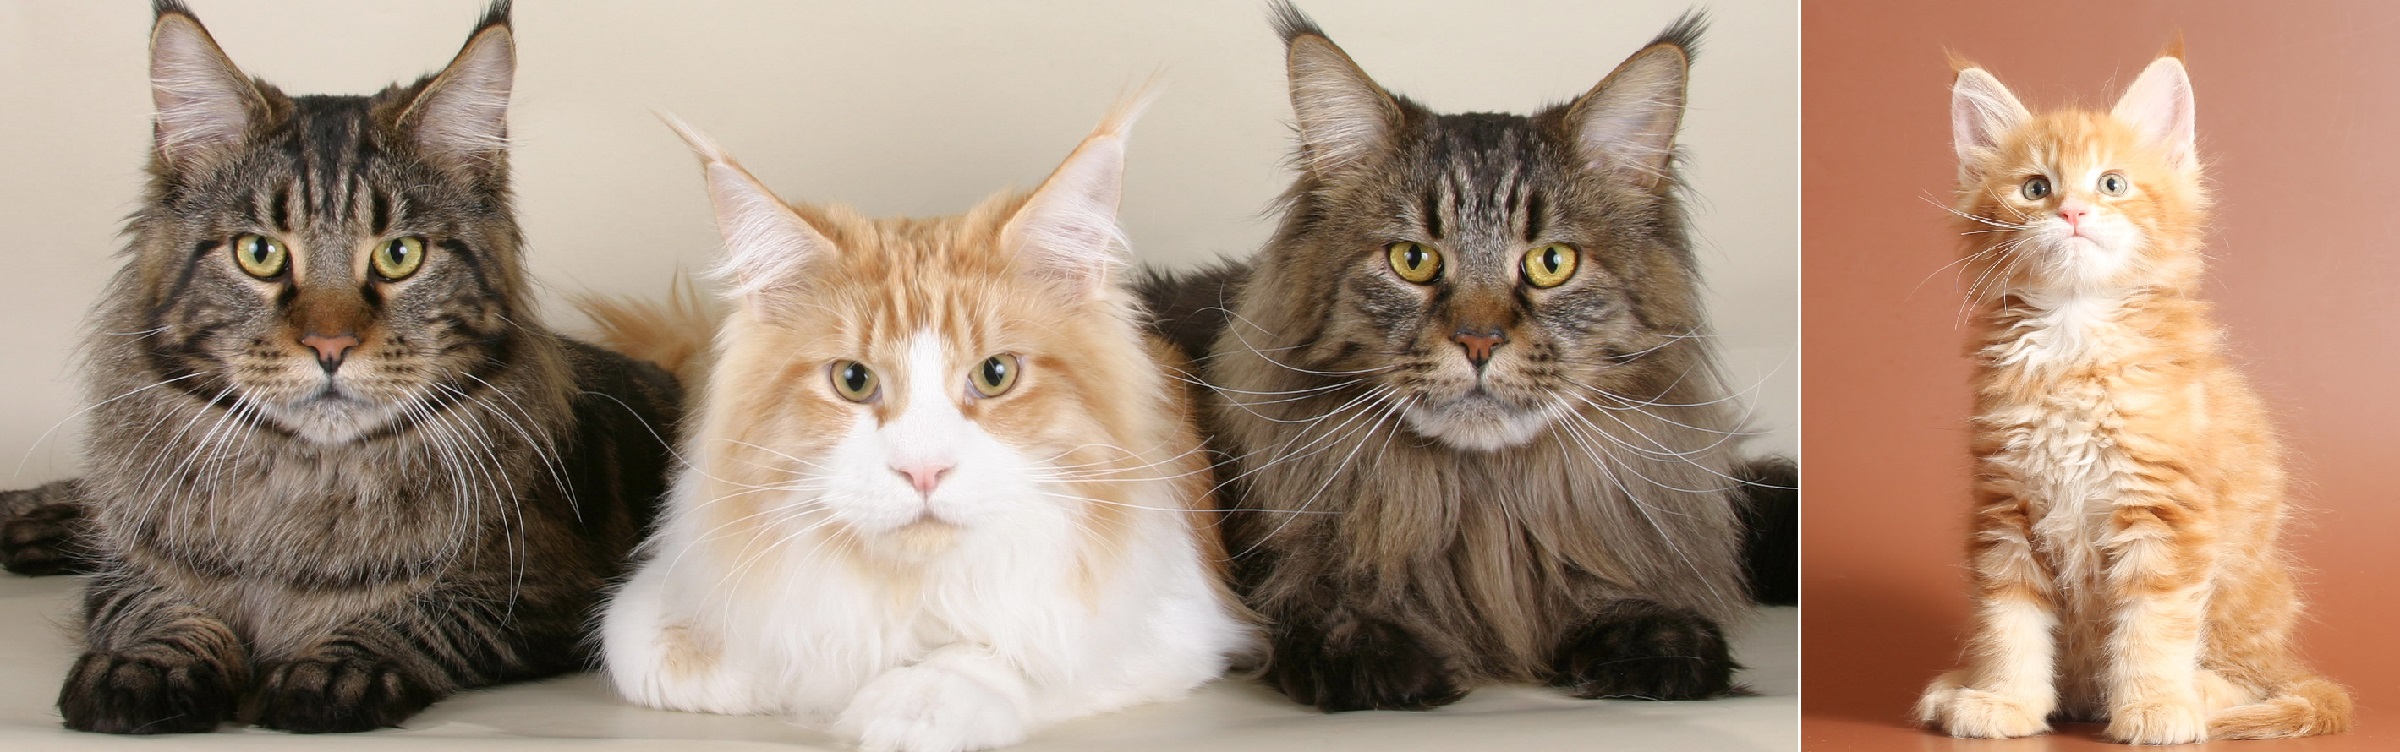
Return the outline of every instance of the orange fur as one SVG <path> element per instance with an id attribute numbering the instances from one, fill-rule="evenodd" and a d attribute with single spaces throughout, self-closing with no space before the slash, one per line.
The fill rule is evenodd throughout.
<path id="1" fill-rule="evenodd" d="M 1959 736 L 2002 737 L 2040 733 L 2051 715 L 2107 722 L 2111 739 L 2142 743 L 2301 736 L 2342 731 L 2351 723 L 2348 694 L 2304 665 L 2290 639 L 2300 606 L 2277 531 L 2287 511 L 2281 452 L 2263 403 L 2230 364 L 2208 304 L 2199 299 L 2206 198 L 2197 164 L 2124 116 L 2117 112 L 2071 110 L 1986 121 L 2005 124 L 1981 150 L 1963 142 L 1958 212 L 1978 325 L 1975 513 L 1969 550 L 1979 614 L 1960 669 L 1938 679 L 1918 706 L 1919 719 Z M 2105 242 L 2044 237 L 2071 206 L 2091 210 L 2087 223 L 2121 220 L 2133 237 L 2118 254 Z M 2148 71 L 2182 81 L 2186 116 L 2191 110 L 2181 66 L 2163 58 Z M 2030 197 L 2025 184 L 2036 177 L 2057 181 L 2048 196 Z M 2131 181 L 2121 196 L 2104 190 L 2108 173 Z M 1981 85 L 1972 67 L 1961 70 L 1961 90 Z"/>

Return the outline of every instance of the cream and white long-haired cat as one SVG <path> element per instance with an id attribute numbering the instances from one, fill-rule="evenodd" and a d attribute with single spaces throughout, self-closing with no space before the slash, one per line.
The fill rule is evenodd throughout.
<path id="1" fill-rule="evenodd" d="M 1115 221 L 1130 106 L 1111 116 L 1033 193 L 1006 192 L 957 217 L 868 219 L 842 207 L 789 206 L 702 136 L 678 127 L 700 156 L 728 255 L 723 268 L 731 311 L 715 332 L 714 357 L 683 448 L 687 461 L 644 562 L 604 615 L 606 671 L 623 696 L 653 707 L 734 714 L 780 713 L 848 735 L 870 750 L 966 750 L 1013 744 L 1048 722 L 1179 696 L 1217 676 L 1254 644 L 1254 625 L 1223 584 L 1207 464 L 1167 347 L 1142 333 L 1139 307 L 1119 284 L 1123 236 Z M 707 316 L 603 303 L 594 312 L 614 344 L 692 374 L 700 364 L 675 362 L 706 349 Z"/>

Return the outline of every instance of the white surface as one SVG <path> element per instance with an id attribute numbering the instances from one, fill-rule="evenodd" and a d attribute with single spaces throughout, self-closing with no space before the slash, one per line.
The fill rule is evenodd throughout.
<path id="1" fill-rule="evenodd" d="M 1234 677 L 1204 687 L 1189 699 L 1063 723 L 1040 732 L 1016 750 L 1304 750 L 1609 750 L 1752 752 L 1798 749 L 1797 610 L 1768 608 L 1735 632 L 1735 657 L 1750 667 L 1736 678 L 1761 693 L 1757 696 L 1701 702 L 1582 701 L 1540 687 L 1483 688 L 1452 707 L 1426 713 L 1377 712 L 1324 715 L 1297 705 L 1253 681 Z M 650 710 L 617 701 L 593 674 L 466 693 L 437 704 L 401 729 L 346 736 L 304 736 L 230 726 L 214 734 L 126 739 L 66 731 L 54 707 L 57 688 L 74 657 L 69 631 L 82 578 L 0 576 L 0 750 L 199 749 L 479 749 L 604 748 L 620 750 L 845 749 L 836 739 L 771 718 L 718 716 Z"/>

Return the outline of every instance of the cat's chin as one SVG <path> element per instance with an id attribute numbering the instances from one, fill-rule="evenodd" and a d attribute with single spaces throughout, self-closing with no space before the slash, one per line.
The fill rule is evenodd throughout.
<path id="1" fill-rule="evenodd" d="M 320 445 L 339 445 L 351 443 L 388 426 L 398 419 L 398 410 L 381 404 L 353 398 L 330 399 L 314 398 L 294 403 L 275 406 L 260 411 L 267 419 L 301 440 Z"/>
<path id="2" fill-rule="evenodd" d="M 1546 412 L 1519 410 L 1487 398 L 1469 398 L 1438 406 L 1414 406 L 1403 412 L 1403 420 L 1412 431 L 1457 449 L 1472 451 L 1497 451 L 1529 444 L 1549 426 L 1553 419 Z"/>

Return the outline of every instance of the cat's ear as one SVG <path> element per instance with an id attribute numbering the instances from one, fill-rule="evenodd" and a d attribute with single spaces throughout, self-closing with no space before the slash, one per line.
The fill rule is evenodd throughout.
<path id="1" fill-rule="evenodd" d="M 2159 57 L 2143 71 L 2113 107 L 2111 115 L 2135 126 L 2147 140 L 2165 150 L 2172 165 L 2179 169 L 2192 167 L 2196 158 L 2196 128 L 2194 95 L 2186 69 L 2177 57 Z"/>
<path id="2" fill-rule="evenodd" d="M 1119 104 L 1015 212 L 1002 229 L 999 241 L 1009 254 L 1037 275 L 1062 281 L 1085 297 L 1098 295 L 1116 269 L 1124 264 L 1127 242 L 1116 215 L 1122 198 L 1127 130 L 1148 103 L 1147 96 L 1136 95 Z"/>
<path id="3" fill-rule="evenodd" d="M 421 89 L 399 120 L 422 154 L 450 164 L 473 167 L 492 164 L 504 156 L 507 146 L 507 114 L 516 62 L 508 1 L 502 0 L 493 4 L 452 62 Z"/>
<path id="4" fill-rule="evenodd" d="M 197 19 L 178 3 L 160 2 L 150 42 L 150 71 L 156 115 L 154 131 L 156 149 L 168 164 L 188 164 L 242 145 L 254 123 L 268 115 L 268 104 L 254 83 L 233 64 Z"/>
<path id="5" fill-rule="evenodd" d="M 1321 174 L 1357 164 L 1373 154 L 1385 150 L 1402 114 L 1397 103 L 1312 21 L 1286 1 L 1271 5 L 1274 24 L 1287 45 L 1287 66 L 1289 90 L 1301 143 L 1301 163 L 1306 169 Z"/>
<path id="6" fill-rule="evenodd" d="M 1995 77 L 1979 67 L 1961 67 L 1953 87 L 1952 114 L 1954 149 L 1962 170 L 1981 161 L 1997 147 L 2001 138 L 2029 118 L 2031 114 L 2010 91 Z"/>
<path id="7" fill-rule="evenodd" d="M 1704 15 L 1688 14 L 1679 19 L 1650 44 L 1619 65 L 1604 80 L 1569 106 L 1567 117 L 1586 157 L 1598 168 L 1621 176 L 1646 189 L 1659 189 L 1670 168 L 1676 136 L 1685 108 L 1690 64 L 1699 36 L 1707 24 Z"/>
<path id="8" fill-rule="evenodd" d="M 756 301 L 763 294 L 799 283 L 802 269 L 810 260 L 831 255 L 835 246 L 710 139 L 676 117 L 661 112 L 661 117 L 702 160 L 707 189 L 717 224 L 727 249 L 727 256 L 714 273 L 729 284 L 729 298 L 747 303 Z"/>

